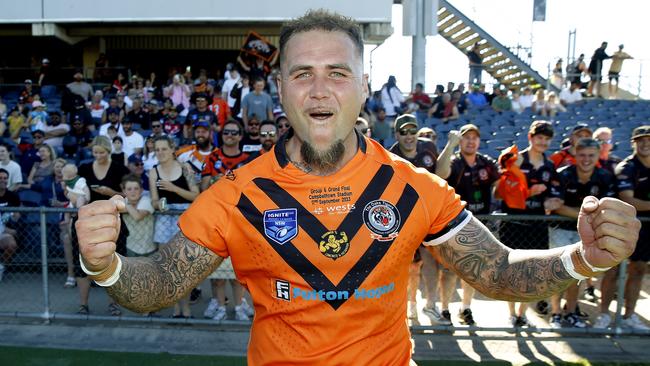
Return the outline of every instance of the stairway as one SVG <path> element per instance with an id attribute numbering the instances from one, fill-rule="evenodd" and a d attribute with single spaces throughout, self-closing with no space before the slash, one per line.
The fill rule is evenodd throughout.
<path id="1" fill-rule="evenodd" d="M 530 86 L 534 89 L 542 87 L 558 92 L 557 88 L 549 84 L 546 79 L 534 70 L 526 63 L 515 55 L 506 47 L 501 44 L 446 0 L 439 0 L 438 21 L 438 33 L 458 49 L 465 54 L 478 42 L 483 64 L 483 69 L 508 89 L 520 89 L 526 86 Z"/>

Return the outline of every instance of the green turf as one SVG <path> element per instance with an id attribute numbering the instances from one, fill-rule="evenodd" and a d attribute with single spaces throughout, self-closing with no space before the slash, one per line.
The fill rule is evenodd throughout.
<path id="1" fill-rule="evenodd" d="M 210 366 L 236 366 L 247 365 L 244 357 L 209 356 L 160 354 L 126 352 L 113 352 L 70 350 L 42 348 L 10 347 L 0 345 L 0 365 L 5 366 L 146 366 L 150 365 L 161 366 L 193 365 Z M 586 361 L 579 363 L 557 363 L 553 365 L 568 366 L 635 366 L 650 365 L 649 363 L 591 363 Z M 463 366 L 476 365 L 476 362 L 468 361 L 417 361 L 418 366 Z M 501 361 L 480 362 L 492 366 L 510 366 L 510 363 Z M 530 366 L 544 365 L 546 364 L 534 362 L 525 365 Z"/>

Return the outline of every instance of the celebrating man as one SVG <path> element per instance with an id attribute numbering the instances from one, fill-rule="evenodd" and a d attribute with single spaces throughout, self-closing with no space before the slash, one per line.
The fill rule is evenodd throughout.
<path id="1" fill-rule="evenodd" d="M 350 19 L 318 9 L 283 26 L 280 37 L 281 67 L 278 83 L 281 100 L 292 127 L 270 154 L 264 154 L 240 169 L 230 172 L 200 195 L 179 220 L 180 233 L 151 258 L 124 258 L 114 253 L 119 223 L 118 213 L 125 209 L 122 198 L 94 202 L 81 208 L 76 226 L 85 271 L 121 304 L 138 312 L 148 312 L 173 304 L 229 257 L 241 283 L 247 287 L 254 299 L 255 313 L 248 352 L 248 364 L 410 364 L 411 344 L 406 323 L 406 291 L 409 265 L 418 246 L 423 242 L 437 250 L 445 263 L 485 295 L 510 300 L 534 300 L 560 291 L 576 281 L 593 275 L 599 270 L 616 265 L 633 252 L 640 225 L 633 207 L 619 200 L 587 198 L 581 208 L 578 229 L 583 242 L 553 251 L 513 251 L 500 244 L 480 222 L 476 220 L 445 181 L 392 155 L 375 142 L 355 133 L 354 124 L 368 93 L 367 75 L 363 74 L 363 44 L 359 27 Z"/>

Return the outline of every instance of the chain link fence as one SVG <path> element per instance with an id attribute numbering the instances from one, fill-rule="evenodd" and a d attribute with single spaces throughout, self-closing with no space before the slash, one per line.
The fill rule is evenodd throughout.
<path id="1" fill-rule="evenodd" d="M 111 302 L 104 289 L 96 286 L 91 288 L 89 297 L 90 315 L 76 315 L 81 297 L 75 282 L 69 283 L 69 277 L 74 277 L 74 266 L 70 263 L 76 252 L 73 247 L 74 236 L 71 231 L 76 209 L 22 207 L 18 208 L 1 207 L 0 212 L 4 234 L 0 235 L 4 269 L 0 283 L 0 316 L 11 317 L 34 317 L 46 319 L 90 319 L 157 322 L 177 322 L 197 324 L 223 324 L 238 325 L 236 321 L 217 321 L 200 319 L 212 294 L 208 279 L 203 284 L 203 299 L 191 306 L 195 318 L 185 319 L 169 319 L 172 310 L 168 309 L 155 316 L 132 313 L 122 308 L 121 316 L 111 316 L 108 306 Z M 517 249 L 546 249 L 555 237 L 566 238 L 577 225 L 574 219 L 557 216 L 513 215 L 494 214 L 477 216 L 504 244 Z M 135 223 L 127 222 L 125 226 L 131 240 L 127 244 L 128 255 L 149 255 L 159 245 L 163 245 L 179 231 L 176 222 L 184 207 L 171 207 L 169 211 L 155 214 Z M 628 333 L 644 334 L 644 332 L 622 330 L 620 323 L 626 271 L 624 261 L 619 272 L 617 295 L 617 321 L 613 327 L 606 329 L 557 329 L 535 328 L 540 332 L 617 334 Z M 457 328 L 444 326 L 413 326 L 412 330 L 452 330 Z M 513 331 L 513 328 L 473 327 L 477 330 Z M 232 319 L 233 305 L 229 305 L 229 319 Z M 555 235 L 559 228 L 564 237 Z"/>

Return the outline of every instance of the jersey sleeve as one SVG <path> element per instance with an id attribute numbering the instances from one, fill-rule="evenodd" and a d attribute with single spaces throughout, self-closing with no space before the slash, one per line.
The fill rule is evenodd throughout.
<path id="1" fill-rule="evenodd" d="M 188 239 L 195 243 L 207 248 L 223 258 L 228 257 L 229 255 L 225 239 L 230 222 L 230 213 L 234 208 L 224 199 L 229 193 L 234 194 L 232 184 L 228 184 L 227 180 L 220 180 L 209 189 L 202 193 L 180 217 L 178 223 L 179 228 Z"/>
<path id="2" fill-rule="evenodd" d="M 443 243 L 460 231 L 470 220 L 472 216 L 471 212 L 465 209 L 465 203 L 461 201 L 460 197 L 448 183 L 437 176 L 431 175 L 434 187 L 434 189 L 430 189 L 423 195 L 424 203 L 428 211 L 430 221 L 428 234 L 425 238 L 423 244 L 429 246 L 435 246 Z"/>

